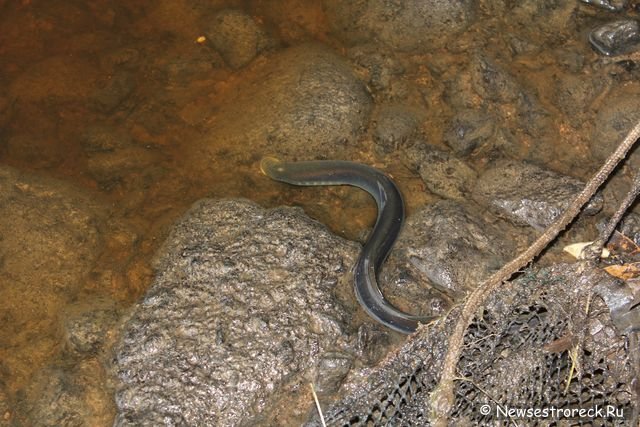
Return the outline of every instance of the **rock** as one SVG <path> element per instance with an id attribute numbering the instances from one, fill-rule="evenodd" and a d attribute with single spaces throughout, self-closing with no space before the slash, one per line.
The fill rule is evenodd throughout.
<path id="1" fill-rule="evenodd" d="M 238 69 L 246 65 L 253 60 L 255 56 L 268 46 L 270 42 L 265 32 L 256 23 L 252 18 L 240 10 L 226 9 L 215 14 L 207 25 L 204 31 L 208 40 L 224 59 L 229 66 L 234 69 Z"/>
<path id="2" fill-rule="evenodd" d="M 517 122 L 518 126 L 531 136 L 539 138 L 554 127 L 552 125 L 551 115 L 541 104 L 537 96 L 529 91 L 521 91 L 518 95 L 516 103 L 517 113 Z"/>
<path id="3" fill-rule="evenodd" d="M 485 112 L 476 110 L 469 109 L 458 112 L 447 125 L 444 137 L 445 143 L 453 150 L 455 154 L 462 156 L 467 156 L 472 153 L 475 149 L 485 144 L 494 133 L 495 123 L 495 119 Z"/>
<path id="4" fill-rule="evenodd" d="M 610 11 L 614 12 L 618 12 L 624 10 L 629 0 L 580 0 L 581 2 L 592 5 L 599 8 Z"/>
<path id="5" fill-rule="evenodd" d="M 619 228 L 620 232 L 634 241 L 635 244 L 640 246 L 640 215 L 632 212 L 628 212 L 623 218 L 618 228 Z"/>
<path id="6" fill-rule="evenodd" d="M 637 21 L 629 19 L 621 20 L 606 24 L 593 30 L 589 35 L 589 41 L 591 45 L 598 53 L 608 56 L 615 56 L 640 50 L 640 27 Z"/>
<path id="7" fill-rule="evenodd" d="M 316 45 L 300 45 L 276 54 L 260 69 L 255 71 L 255 77 L 243 83 L 236 98 L 228 102 L 216 112 L 215 120 L 204 139 L 193 144 L 193 166 L 210 169 L 211 158 L 217 158 L 221 140 L 229 147 L 250 147 L 253 152 L 276 155 L 288 159 L 299 157 L 308 159 L 325 157 L 338 158 L 345 156 L 347 146 L 355 142 L 367 123 L 373 102 L 365 86 L 354 74 L 351 66 L 340 57 L 323 47 Z"/>
<path id="8" fill-rule="evenodd" d="M 347 354 L 335 353 L 329 353 L 321 357 L 319 361 L 318 368 L 314 385 L 318 393 L 331 393 L 336 392 L 351 369 L 353 361 L 353 356 Z"/>
<path id="9" fill-rule="evenodd" d="M 215 59 L 207 56 L 203 58 L 201 52 L 194 50 L 183 51 L 175 57 L 168 60 L 163 70 L 166 79 L 167 85 L 187 87 L 195 81 L 211 79 L 215 69 L 224 67 L 223 59 L 219 59 L 219 65 Z"/>
<path id="10" fill-rule="evenodd" d="M 357 64 L 367 70 L 367 83 L 374 89 L 378 91 L 388 91 L 391 87 L 393 82 L 401 79 L 405 69 L 397 58 L 393 56 L 392 52 L 381 51 L 375 44 L 369 44 L 355 46 L 348 51 L 348 56 Z"/>
<path id="11" fill-rule="evenodd" d="M 590 148 L 594 161 L 601 163 L 609 156 L 640 118 L 640 85 L 633 83 L 621 85 L 611 91 L 598 110 L 593 133 L 590 139 L 591 143 Z M 625 162 L 634 168 L 640 167 L 640 157 L 635 149 Z"/>
<path id="12" fill-rule="evenodd" d="M 0 381 L 0 427 L 8 427 L 11 425 L 10 422 L 14 414 L 10 403 L 8 394 L 5 390 L 4 384 Z"/>
<path id="13" fill-rule="evenodd" d="M 11 388 L 15 389 L 48 359 L 57 355 L 60 347 L 58 339 L 60 313 L 66 306 L 68 296 L 78 293 L 102 249 L 102 229 L 108 210 L 92 196 L 62 181 L 21 172 L 9 167 L 0 167 L 0 257 L 2 264 L 0 271 L 0 287 L 2 294 L 0 301 L 0 318 L 4 319 L 1 335 L 0 357 L 1 363 L 11 374 L 5 376 L 0 374 Z"/>
<path id="14" fill-rule="evenodd" d="M 406 107 L 397 105 L 385 105 L 380 108 L 374 118 L 373 139 L 376 145 L 377 151 L 382 154 L 389 154 L 405 146 L 409 140 L 417 134 L 419 126 L 419 120 L 416 112 Z"/>
<path id="15" fill-rule="evenodd" d="M 87 161 L 87 167 L 92 177 L 100 186 L 103 190 L 110 190 L 118 185 L 129 175 L 139 173 L 142 171 L 150 171 L 154 163 L 157 163 L 158 157 L 157 152 L 137 146 L 132 146 L 109 152 L 92 153 Z"/>
<path id="16" fill-rule="evenodd" d="M 114 425 L 250 425 L 261 416 L 267 406 L 280 398 L 283 386 L 301 383 L 301 387 L 309 388 L 303 374 L 318 369 L 335 377 L 344 374 L 345 364 L 334 359 L 335 368 L 327 368 L 323 359 L 333 352 L 340 354 L 355 354 L 354 345 L 346 330 L 351 314 L 334 295 L 339 295 L 338 283 L 355 262 L 358 246 L 330 234 L 325 227 L 309 219 L 299 209 L 281 208 L 266 210 L 243 200 L 202 200 L 197 202 L 176 226 L 155 261 L 157 276 L 145 299 L 135 307 L 115 348 L 114 373 L 117 383 L 116 402 L 119 412 Z M 354 304 L 350 283 L 344 283 L 351 298 L 348 304 Z"/>
<path id="17" fill-rule="evenodd" d="M 499 103 L 507 103 L 516 101 L 520 93 L 520 86 L 518 82 L 500 66 L 492 60 L 486 57 L 480 56 L 476 56 L 471 65 L 471 79 L 474 90 L 483 100 Z"/>
<path id="18" fill-rule="evenodd" d="M 426 185 L 429 191 L 442 197 L 458 200 L 464 200 L 466 195 L 473 186 L 477 177 L 477 173 L 463 161 L 457 158 L 448 152 L 440 150 L 424 142 L 419 142 L 414 145 L 405 151 L 405 159 L 408 166 L 417 171 Z"/>
<path id="19" fill-rule="evenodd" d="M 21 404 L 20 412 L 26 414 L 26 425 L 37 427 L 76 426 L 97 425 L 106 425 L 111 422 L 113 415 L 112 398 L 104 387 L 105 375 L 101 366 L 96 360 L 88 360 L 71 367 L 48 367 L 39 372 L 32 381 L 27 391 L 27 398 Z"/>
<path id="20" fill-rule="evenodd" d="M 345 44 L 354 45 L 375 40 L 384 46 L 389 46 L 390 50 L 396 50 L 415 53 L 427 53 L 445 46 L 473 22 L 476 14 L 477 2 L 472 0 L 443 1 L 439 0 L 414 0 L 392 3 L 382 0 L 363 2 L 345 2 L 337 0 L 324 0 L 323 5 L 330 28 Z"/>
<path id="21" fill-rule="evenodd" d="M 528 225 L 537 230 L 542 231 L 561 215 L 572 200 L 584 187 L 584 183 L 576 179 L 543 169 L 534 165 L 515 161 L 505 160 L 497 163 L 488 169 L 481 175 L 473 192 L 473 199 L 497 215 L 507 219 L 516 225 Z M 584 214 L 593 215 L 601 210 L 603 203 L 603 196 L 595 196 L 583 210 Z"/>
<path id="22" fill-rule="evenodd" d="M 607 86 L 605 78 L 598 78 L 583 74 L 576 74 L 562 73 L 556 78 L 555 85 L 555 89 L 553 93 L 554 99 L 554 103 L 569 117 L 579 123 L 583 120 L 588 107 L 595 99 Z"/>
<path id="23" fill-rule="evenodd" d="M 581 20 L 575 18 L 579 13 L 579 7 L 577 2 L 567 2 L 554 0 L 542 2 L 538 0 L 521 0 L 516 3 L 508 4 L 508 10 L 507 19 L 508 25 L 518 28 L 518 33 L 524 33 L 529 40 L 548 51 L 551 45 L 567 45 L 567 38 L 573 41 L 580 30 L 578 24 Z"/>
<path id="24" fill-rule="evenodd" d="M 64 328 L 67 347 L 76 353 L 83 355 L 92 355 L 97 353 L 102 347 L 107 333 L 115 324 L 118 319 L 118 311 L 112 306 L 93 300 L 91 306 L 79 307 L 75 305 L 70 306 L 65 312 Z"/>
<path id="25" fill-rule="evenodd" d="M 513 252 L 515 246 L 509 226 L 503 224 L 499 226 L 471 213 L 478 208 L 469 209 L 462 204 L 452 201 L 439 201 L 409 216 L 394 250 L 391 254 L 384 271 L 386 280 L 385 293 L 397 300 L 406 300 L 411 307 L 411 312 L 440 315 L 446 313 L 453 302 L 461 299 L 494 271 L 500 268 Z M 405 276 L 405 282 L 398 284 L 398 279 Z"/>

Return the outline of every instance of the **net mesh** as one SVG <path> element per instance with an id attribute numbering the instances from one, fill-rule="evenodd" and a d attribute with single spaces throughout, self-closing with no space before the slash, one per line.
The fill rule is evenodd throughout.
<path id="1" fill-rule="evenodd" d="M 525 274 L 517 280 L 507 283 L 489 298 L 466 332 L 464 349 L 458 363 L 454 410 L 449 419 L 451 425 L 531 425 L 568 426 L 629 425 L 637 415 L 638 399 L 635 388 L 637 374 L 631 353 L 626 336 L 614 327 L 608 307 L 598 295 L 597 288 L 621 285 L 605 273 L 586 264 L 556 266 Z M 400 426 L 429 425 L 428 415 L 430 410 L 429 395 L 437 384 L 448 338 L 460 311 L 458 306 L 443 321 L 430 325 L 408 340 L 404 346 L 385 360 L 376 369 L 355 373 L 343 388 L 346 395 L 325 411 L 325 422 L 332 426 Z M 320 425 L 318 417 L 310 420 L 307 425 Z M 547 413 L 522 413 L 536 409 Z"/>

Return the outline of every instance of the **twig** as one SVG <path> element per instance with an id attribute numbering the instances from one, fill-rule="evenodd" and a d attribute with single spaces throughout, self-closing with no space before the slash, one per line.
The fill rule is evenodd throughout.
<path id="1" fill-rule="evenodd" d="M 602 252 L 605 245 L 611 236 L 624 215 L 640 193 L 640 172 L 636 172 L 631 187 L 615 213 L 610 219 L 597 240 L 588 247 L 586 249 L 587 259 L 596 260 Z"/>
<path id="2" fill-rule="evenodd" d="M 636 124 L 602 166 L 588 182 L 583 190 L 570 204 L 563 214 L 546 229 L 542 235 L 525 250 L 482 283 L 469 296 L 461 311 L 459 318 L 449 339 L 448 348 L 443 361 L 442 372 L 439 383 L 429 397 L 431 412 L 429 416 L 430 423 L 437 427 L 445 427 L 448 423 L 448 418 L 455 403 L 454 386 L 456 367 L 461 353 L 464 340 L 464 335 L 476 312 L 483 304 L 485 300 L 491 293 L 516 272 L 527 266 L 575 218 L 585 204 L 590 200 L 597 190 L 608 177 L 617 165 L 625 156 L 640 136 L 640 120 Z"/>
<path id="3" fill-rule="evenodd" d="M 326 425 L 322 410 L 316 393 L 314 387 L 313 383 L 309 383 L 315 403 L 318 412 L 320 417 L 321 423 L 323 427 L 326 427 Z"/>

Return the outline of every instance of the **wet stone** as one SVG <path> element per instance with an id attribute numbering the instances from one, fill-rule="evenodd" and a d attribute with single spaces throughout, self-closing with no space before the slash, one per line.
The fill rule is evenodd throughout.
<path id="1" fill-rule="evenodd" d="M 594 159 L 598 162 L 603 162 L 614 150 L 640 118 L 640 85 L 635 83 L 621 85 L 612 91 L 604 101 L 604 105 L 599 108 L 595 122 L 594 131 L 591 137 L 590 151 Z M 627 159 L 626 164 L 634 168 L 640 167 L 640 156 L 636 148 Z"/>
<path id="2" fill-rule="evenodd" d="M 634 241 L 636 245 L 640 245 L 640 215 L 632 212 L 625 215 L 620 224 L 618 228 L 619 228 L 620 232 Z"/>
<path id="3" fill-rule="evenodd" d="M 502 67 L 492 60 L 483 56 L 477 56 L 471 65 L 471 77 L 473 87 L 476 93 L 486 100 L 503 103 L 512 102 L 516 100 L 520 93 L 520 86 L 516 80 Z"/>
<path id="4" fill-rule="evenodd" d="M 401 75 L 405 70 L 401 63 L 389 53 L 380 50 L 379 47 L 373 44 L 357 45 L 348 51 L 348 56 L 357 64 L 367 70 L 368 85 L 377 90 L 389 90 L 394 80 L 399 80 Z"/>
<path id="5" fill-rule="evenodd" d="M 456 154 L 464 157 L 468 155 L 488 141 L 494 132 L 495 124 L 495 120 L 488 114 L 484 112 L 476 110 L 466 110 L 456 114 L 448 124 L 444 137 L 444 141 Z"/>
<path id="6" fill-rule="evenodd" d="M 472 187 L 477 177 L 477 173 L 462 160 L 456 157 L 451 153 L 438 149 L 422 141 L 421 141 L 408 148 L 405 152 L 405 159 L 408 166 L 417 171 L 429 190 L 433 193 L 442 197 L 452 199 L 463 200 Z"/>
<path id="7" fill-rule="evenodd" d="M 64 321 L 64 328 L 68 347 L 75 352 L 81 354 L 96 354 L 102 347 L 108 330 L 114 326 L 118 318 L 118 314 L 116 310 L 112 308 L 101 308 L 96 305 L 90 307 L 86 307 L 80 310 L 72 308 L 66 311 L 66 317 Z"/>
<path id="8" fill-rule="evenodd" d="M 363 2 L 347 2 L 336 0 L 324 0 L 323 5 L 330 27 L 338 37 L 348 44 L 353 45 L 374 40 L 382 40 L 394 50 L 409 51 L 413 53 L 426 52 L 442 47 L 470 25 L 475 20 L 477 1 L 412 0 L 394 3 L 382 0 Z"/>
<path id="9" fill-rule="evenodd" d="M 560 216 L 572 200 L 584 187 L 584 183 L 579 180 L 547 170 L 531 164 L 507 160 L 496 163 L 481 175 L 473 192 L 474 199 L 497 215 L 507 219 L 516 225 L 527 225 L 541 231 L 547 227 Z M 583 210 L 586 215 L 593 215 L 601 210 L 603 203 L 603 197 L 597 194 Z"/>
<path id="10" fill-rule="evenodd" d="M 347 157 L 348 150 L 361 134 L 369 120 L 369 114 L 372 108 L 372 100 L 364 83 L 354 74 L 352 65 L 325 47 L 314 44 L 304 44 L 284 50 L 271 56 L 262 68 L 255 70 L 255 76 L 244 83 L 236 98 L 226 104 L 216 112 L 216 120 L 204 138 L 193 145 L 193 164 L 207 169 L 211 168 L 211 158 L 219 157 L 215 150 L 223 140 L 232 147 L 252 147 L 253 151 L 289 159 L 326 157 L 331 158 Z M 203 156 L 203 151 L 211 150 L 210 156 Z"/>
<path id="11" fill-rule="evenodd" d="M 220 54 L 231 68 L 238 69 L 246 65 L 253 60 L 255 56 L 268 46 L 270 42 L 266 34 L 256 23 L 250 16 L 239 10 L 228 9 L 217 13 L 206 26 L 205 33 L 209 41 Z"/>
<path id="12" fill-rule="evenodd" d="M 353 357 L 346 354 L 334 353 L 330 353 L 321 357 L 318 366 L 318 370 L 314 384 L 317 392 L 322 393 L 332 393 L 338 390 L 338 389 L 349 372 L 353 363 Z"/>
<path id="13" fill-rule="evenodd" d="M 112 400 L 104 385 L 104 372 L 96 360 L 81 361 L 77 366 L 62 367 L 56 366 L 46 367 L 35 375 L 26 393 L 28 398 L 19 403 L 20 413 L 27 415 L 25 425 L 36 427 L 106 425 L 110 423 L 113 415 Z"/>
<path id="14" fill-rule="evenodd" d="M 281 208 L 266 210 L 248 201 L 238 200 L 202 200 L 194 205 L 175 227 L 155 261 L 156 279 L 144 300 L 135 307 L 116 344 L 113 370 L 117 384 L 116 401 L 119 413 L 114 425 L 250 425 L 278 396 L 278 390 L 285 385 L 299 382 L 308 388 L 305 376 L 324 364 L 322 358 L 331 353 L 355 354 L 354 341 L 346 332 L 351 313 L 336 297 L 339 279 L 348 273 L 359 250 L 358 245 L 334 236 L 322 225 L 308 218 L 299 209 Z M 345 365 L 336 361 L 335 367 L 327 370 L 336 378 L 344 373 Z"/>
<path id="15" fill-rule="evenodd" d="M 410 109 L 399 105 L 382 106 L 374 119 L 373 139 L 376 145 L 376 149 L 382 154 L 388 154 L 404 147 L 408 141 L 418 132 L 419 120 L 416 113 Z"/>
<path id="16" fill-rule="evenodd" d="M 582 2 L 602 9 L 614 12 L 618 12 L 624 10 L 629 0 L 579 0 Z"/>
<path id="17" fill-rule="evenodd" d="M 481 281 L 507 261 L 514 248 L 513 239 L 508 237 L 511 231 L 508 225 L 491 223 L 486 219 L 470 213 L 478 209 L 453 201 L 443 200 L 424 208 L 408 217 L 397 243 L 385 267 L 384 274 L 386 279 L 385 294 L 396 299 L 406 299 L 412 305 L 410 311 L 428 315 L 440 315 L 445 313 L 453 301 L 465 296 L 467 292 L 474 289 Z M 399 281 L 403 276 L 405 281 Z"/>
<path id="18" fill-rule="evenodd" d="M 628 19 L 630 20 L 621 20 L 606 24 L 593 30 L 589 35 L 589 41 L 591 45 L 598 53 L 608 56 L 615 56 L 636 51 L 640 49 L 640 27 L 637 21 Z"/>

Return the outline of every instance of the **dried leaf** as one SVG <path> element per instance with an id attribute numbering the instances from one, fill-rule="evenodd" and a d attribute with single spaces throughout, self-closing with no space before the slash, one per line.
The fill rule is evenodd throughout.
<path id="1" fill-rule="evenodd" d="M 623 280 L 629 280 L 634 279 L 640 277 L 640 262 L 631 263 L 620 265 L 613 265 L 603 268 L 606 272 L 613 276 Z"/>

